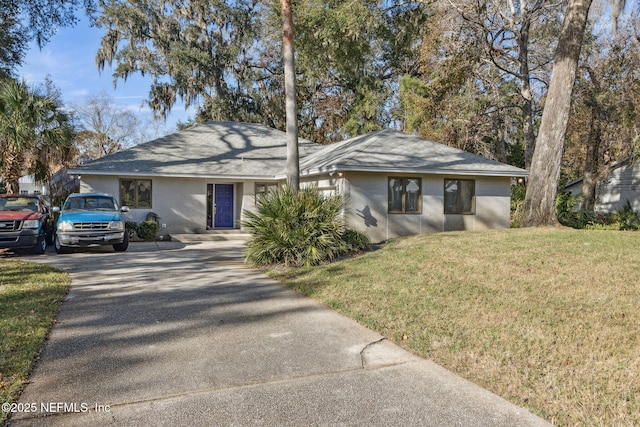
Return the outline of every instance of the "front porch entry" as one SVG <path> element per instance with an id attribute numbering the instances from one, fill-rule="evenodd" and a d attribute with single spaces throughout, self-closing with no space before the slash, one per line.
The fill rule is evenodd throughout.
<path id="1" fill-rule="evenodd" d="M 234 184 L 207 184 L 207 229 L 224 228 L 234 228 Z"/>

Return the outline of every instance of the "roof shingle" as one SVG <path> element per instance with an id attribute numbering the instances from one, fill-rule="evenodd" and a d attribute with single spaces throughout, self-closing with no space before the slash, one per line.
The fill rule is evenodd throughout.
<path id="1" fill-rule="evenodd" d="M 209 122 L 186 130 L 180 131 L 81 165 L 69 172 L 83 174 L 203 177 L 218 177 L 272 179 L 285 177 L 286 151 L 286 133 L 262 125 L 230 122 Z M 485 158 L 460 150 L 397 131 L 388 129 L 356 137 L 324 147 L 301 138 L 299 142 L 301 176 L 338 171 L 357 171 L 448 174 L 498 176 L 527 176 L 525 170 Z"/>
<path id="2" fill-rule="evenodd" d="M 302 160 L 300 167 L 303 173 L 312 175 L 322 172 L 329 172 L 342 170 L 392 172 L 453 174 L 499 176 L 527 176 L 525 170 L 460 150 L 390 129 L 387 129 L 353 138 L 327 146 L 311 154 Z"/>
<path id="3" fill-rule="evenodd" d="M 207 177 L 220 176 L 272 178 L 282 171 L 286 158 L 286 133 L 274 129 L 263 125 L 231 122 L 209 122 L 177 132 L 86 163 L 74 169 L 72 173 L 120 175 L 195 176 Z M 299 147 L 301 158 L 322 146 L 300 138 Z"/>

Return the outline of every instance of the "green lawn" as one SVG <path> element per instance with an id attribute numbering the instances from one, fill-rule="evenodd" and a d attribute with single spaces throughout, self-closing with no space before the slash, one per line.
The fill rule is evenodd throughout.
<path id="1" fill-rule="evenodd" d="M 278 269 L 268 272 L 271 276 L 368 326 L 405 348 L 435 362 L 558 425 L 640 425 L 640 233 L 559 229 L 515 229 L 477 233 L 460 232 L 411 237 L 390 242 L 382 249 L 336 263 L 314 268 Z"/>
<path id="2" fill-rule="evenodd" d="M 24 383 L 27 379 L 36 357 L 42 347 L 60 306 L 69 288 L 70 280 L 67 275 L 47 266 L 32 264 L 14 260 L 0 259 L 0 403 L 12 402 L 17 399 Z M 6 419 L 8 414 L 0 410 L 0 426 Z"/>

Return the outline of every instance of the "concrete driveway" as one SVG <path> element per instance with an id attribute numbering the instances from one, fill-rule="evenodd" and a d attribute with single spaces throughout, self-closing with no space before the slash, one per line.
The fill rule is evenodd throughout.
<path id="1" fill-rule="evenodd" d="M 24 256 L 27 260 L 48 263 L 71 273 L 72 286 L 36 368 L 20 400 L 22 412 L 14 413 L 9 425 L 83 426 L 90 425 L 149 425 L 372 426 L 539 426 L 548 424 L 532 414 L 426 360 L 414 356 L 387 341 L 382 336 L 242 265 L 243 249 L 242 242 L 209 242 L 191 243 L 163 242 L 155 243 L 132 243 L 128 252 L 118 253 L 109 248 L 57 255 L 50 249 L 45 256 Z"/>

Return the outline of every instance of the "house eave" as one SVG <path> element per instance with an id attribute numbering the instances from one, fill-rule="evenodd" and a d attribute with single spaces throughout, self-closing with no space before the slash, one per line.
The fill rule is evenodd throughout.
<path id="1" fill-rule="evenodd" d="M 585 179 L 582 177 L 579 178 L 565 184 L 564 188 L 567 188 L 575 185 L 583 181 Z"/>
<path id="2" fill-rule="evenodd" d="M 69 169 L 67 173 L 74 175 L 104 176 L 117 177 L 140 177 L 163 178 L 184 178 L 207 179 L 221 179 L 238 181 L 247 180 L 256 180 L 273 181 L 278 179 L 272 175 L 247 175 L 225 174 L 199 174 L 151 172 L 129 171 L 125 172 L 119 171 L 104 171 L 77 169 Z"/>
<path id="3" fill-rule="evenodd" d="M 438 169 L 429 168 L 425 169 L 419 168 L 385 168 L 363 167 L 337 166 L 331 166 L 326 168 L 317 168 L 301 171 L 300 176 L 314 176 L 342 172 L 370 172 L 394 174 L 398 173 L 413 174 L 459 176 L 472 176 L 495 177 L 528 177 L 528 171 L 507 170 L 507 171 L 472 170 Z M 276 178 L 286 178 L 286 175 L 277 175 Z"/>

